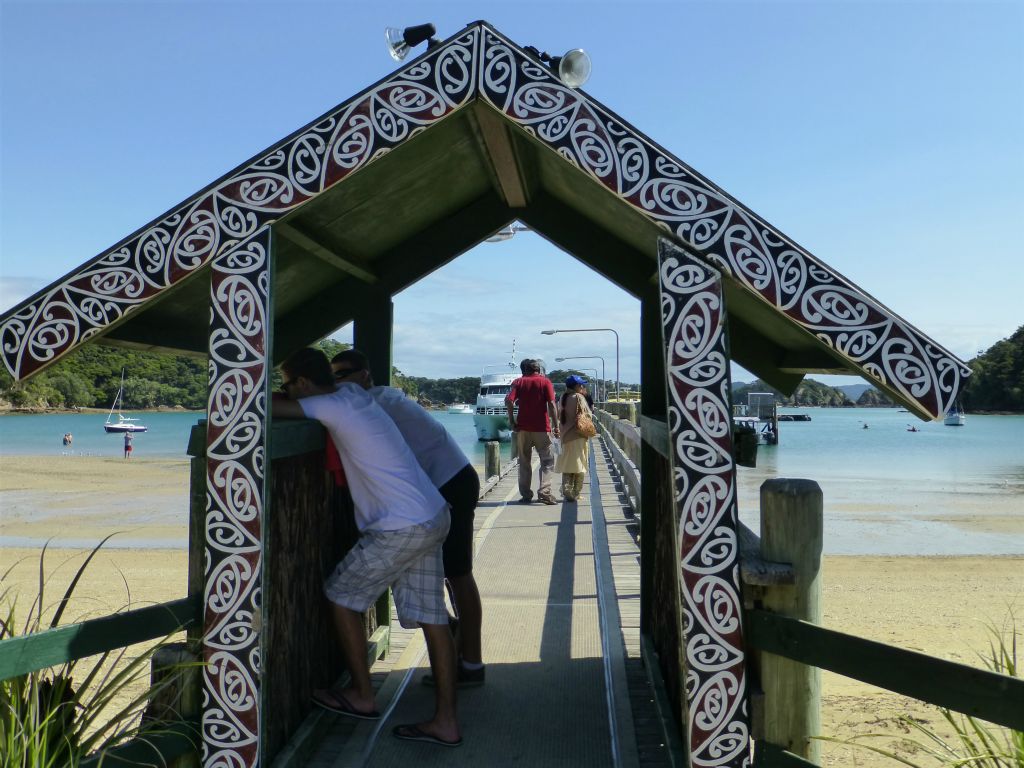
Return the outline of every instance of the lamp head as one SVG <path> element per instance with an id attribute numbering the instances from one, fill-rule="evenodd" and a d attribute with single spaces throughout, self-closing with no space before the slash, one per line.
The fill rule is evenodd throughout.
<path id="1" fill-rule="evenodd" d="M 552 335 L 557 333 L 559 331 L 555 330 L 544 330 L 540 332 L 543 334 L 541 335 Z"/>
<path id="2" fill-rule="evenodd" d="M 562 357 L 558 357 L 554 359 L 557 361 L 555 362 L 562 362 L 566 360 L 567 358 Z"/>
<path id="3" fill-rule="evenodd" d="M 428 40 L 428 50 L 439 42 L 433 37 L 436 33 L 436 27 L 430 23 L 407 27 L 402 30 L 392 27 L 386 27 L 385 32 L 386 44 L 390 55 L 396 61 L 402 61 L 413 47 Z"/>
<path id="4" fill-rule="evenodd" d="M 588 54 L 580 47 L 566 52 L 563 56 L 553 58 L 550 63 L 551 68 L 556 72 L 560 80 L 570 88 L 577 88 L 581 86 L 589 79 L 591 72 L 591 60 Z"/>

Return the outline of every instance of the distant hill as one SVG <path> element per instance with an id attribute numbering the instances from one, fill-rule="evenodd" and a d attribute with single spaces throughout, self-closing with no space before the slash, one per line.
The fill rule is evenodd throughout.
<path id="1" fill-rule="evenodd" d="M 853 384 L 834 387 L 836 389 L 844 393 L 852 402 L 857 402 L 866 390 L 872 389 L 872 386 L 868 384 Z"/>

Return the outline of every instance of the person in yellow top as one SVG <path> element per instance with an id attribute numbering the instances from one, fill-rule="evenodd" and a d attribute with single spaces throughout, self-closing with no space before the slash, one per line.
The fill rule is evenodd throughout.
<path id="1" fill-rule="evenodd" d="M 582 491 L 584 478 L 589 464 L 589 439 L 580 434 L 577 428 L 577 418 L 579 413 L 591 413 L 585 397 L 586 380 L 578 375 L 570 375 L 565 382 L 566 389 L 560 400 L 558 412 L 561 429 L 561 450 L 556 460 L 555 471 L 562 473 L 562 488 L 563 496 L 566 501 L 576 501 Z"/>

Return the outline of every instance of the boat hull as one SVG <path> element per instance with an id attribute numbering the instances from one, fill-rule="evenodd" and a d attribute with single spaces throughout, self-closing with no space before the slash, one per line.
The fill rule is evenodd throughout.
<path id="1" fill-rule="evenodd" d="M 140 433 L 145 432 L 149 429 L 144 426 L 120 424 L 105 424 L 104 427 L 105 432 L 110 433 Z"/>
<path id="2" fill-rule="evenodd" d="M 965 426 L 965 415 L 961 412 L 950 412 L 945 416 L 944 423 L 947 426 Z"/>
<path id="3" fill-rule="evenodd" d="M 479 441 L 501 441 L 506 442 L 511 440 L 512 433 L 507 414 L 487 413 L 480 413 L 478 408 L 478 412 L 474 416 L 474 425 Z"/>

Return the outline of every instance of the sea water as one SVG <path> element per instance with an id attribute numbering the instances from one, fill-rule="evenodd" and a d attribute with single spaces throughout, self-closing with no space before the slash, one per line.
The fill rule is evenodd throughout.
<path id="1" fill-rule="evenodd" d="M 778 446 L 759 446 L 757 467 L 738 469 L 738 506 L 741 519 L 756 530 L 758 526 L 758 493 L 762 481 L 775 477 L 810 478 L 822 487 L 825 515 L 825 551 L 832 554 L 1024 554 L 1024 438 L 1024 416 L 969 415 L 963 428 L 923 422 L 896 408 L 783 409 L 783 413 L 809 414 L 811 422 L 781 422 Z M 123 436 L 103 432 L 104 414 L 70 414 L 0 415 L 0 454 L 38 456 L 82 455 L 121 456 Z M 185 457 L 190 430 L 205 414 L 194 412 L 134 413 L 149 430 L 135 436 L 133 455 L 139 458 Z M 483 468 L 485 444 L 477 440 L 472 415 L 435 411 L 430 413 L 450 432 L 475 467 Z M 75 438 L 70 450 L 61 444 L 64 432 L 71 432 Z M 508 461 L 509 445 L 502 444 L 502 462 Z"/>

